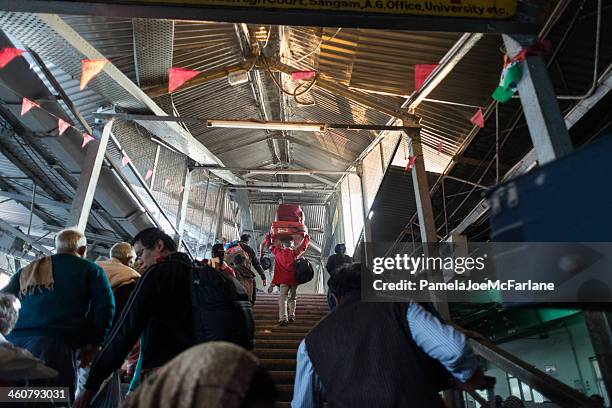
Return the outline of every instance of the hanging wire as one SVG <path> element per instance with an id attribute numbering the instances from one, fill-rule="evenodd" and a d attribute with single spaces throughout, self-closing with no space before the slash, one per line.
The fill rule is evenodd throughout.
<path id="1" fill-rule="evenodd" d="M 315 74 L 315 76 L 311 82 L 307 84 L 302 83 L 297 86 L 293 91 L 287 91 L 279 81 L 271 70 L 267 60 L 265 57 L 261 57 L 261 60 L 265 69 L 272 79 L 275 84 L 283 93 L 293 97 L 294 101 L 299 105 L 306 106 L 313 106 L 316 104 L 312 102 L 313 103 L 301 101 L 297 98 L 303 95 L 309 91 L 316 83 L 318 79 L 318 73 Z M 299 90 L 303 87 L 306 87 L 302 90 Z"/>

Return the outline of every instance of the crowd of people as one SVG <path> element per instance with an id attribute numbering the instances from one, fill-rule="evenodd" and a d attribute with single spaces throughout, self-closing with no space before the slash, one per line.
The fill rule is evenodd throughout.
<path id="1" fill-rule="evenodd" d="M 72 229 L 61 231 L 55 238 L 56 253 L 36 260 L 14 274 L 0 296 L 0 361 L 4 361 L 3 347 L 48 369 L 47 375 L 23 376 L 29 386 L 68 387 L 73 408 L 86 408 L 103 393 L 113 377 L 125 379 L 127 371 L 132 383 L 124 407 L 272 407 L 277 395 L 274 381 L 244 344 L 222 338 L 203 343 L 194 325 L 193 270 L 215 275 L 216 282 L 235 284 L 247 305 L 255 302 L 257 290 L 254 269 L 266 287 L 267 279 L 258 256 L 250 246 L 248 233 L 231 243 L 220 241 L 213 246 L 209 259 L 192 260 L 188 254 L 179 251 L 174 240 L 159 228 L 148 228 L 137 234 L 130 243 L 121 241 L 111 248 L 108 260 L 87 261 L 87 240 L 82 232 Z M 362 266 L 346 254 L 346 246 L 339 244 L 327 262 L 330 312 L 302 339 L 297 352 L 297 365 L 292 407 L 299 408 L 319 407 L 325 399 L 335 406 L 394 406 L 443 407 L 440 391 L 453 387 L 475 389 L 484 387 L 487 381 L 464 333 L 444 321 L 431 306 L 414 303 L 368 303 L 360 301 Z M 310 238 L 306 235 L 300 243 L 278 242 L 267 234 L 260 249 L 268 248 L 274 261 L 270 287 L 279 288 L 279 326 L 285 326 L 295 321 L 297 285 L 293 265 L 308 247 Z M 27 384 L 10 372 L 10 364 L 4 364 L 0 370 L 0 384 Z M 209 324 L 224 324 L 211 318 Z M 212 313 L 202 311 L 205 320 Z"/>

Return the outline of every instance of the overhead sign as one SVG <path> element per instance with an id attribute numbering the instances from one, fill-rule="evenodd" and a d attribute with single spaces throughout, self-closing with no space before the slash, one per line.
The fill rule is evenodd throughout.
<path id="1" fill-rule="evenodd" d="M 432 1 L 420 0 L 133 0 L 129 3 L 142 3 L 164 5 L 241 7 L 257 9 L 276 9 L 315 10 L 320 11 L 324 10 L 349 12 L 416 15 L 446 17 L 459 17 L 485 19 L 507 19 L 515 16 L 518 0 L 436 0 Z"/>

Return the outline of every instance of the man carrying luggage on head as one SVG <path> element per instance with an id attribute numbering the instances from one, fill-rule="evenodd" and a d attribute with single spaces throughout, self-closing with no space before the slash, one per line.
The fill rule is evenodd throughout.
<path id="1" fill-rule="evenodd" d="M 306 250 L 310 241 L 309 235 L 306 235 L 301 243 L 296 248 L 292 239 L 286 247 L 278 240 L 272 240 L 269 234 L 266 237 L 266 242 L 274 256 L 275 260 L 275 267 L 272 285 L 280 285 L 279 308 L 279 326 L 285 326 L 290 322 L 295 322 L 296 296 L 296 292 L 298 284 L 295 275 L 295 270 L 294 263 Z"/>

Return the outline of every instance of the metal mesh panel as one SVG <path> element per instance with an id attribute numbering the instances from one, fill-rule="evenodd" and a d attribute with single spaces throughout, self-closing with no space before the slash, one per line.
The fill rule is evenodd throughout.
<path id="1" fill-rule="evenodd" d="M 402 137 L 402 132 L 387 132 L 381 142 L 382 153 L 385 169 L 389 165 L 393 158 L 393 155 L 399 142 Z"/>
<path id="2" fill-rule="evenodd" d="M 362 163 L 362 167 L 364 182 L 364 190 L 366 206 L 366 212 L 368 212 L 375 198 L 384 174 L 383 164 L 381 158 L 381 150 L 380 145 L 377 145 L 370 153 L 365 156 Z"/>
<path id="3" fill-rule="evenodd" d="M 113 134 L 118 140 L 132 162 L 142 176 L 144 177 L 149 169 L 153 170 L 156 150 L 158 145 L 155 142 L 151 141 L 147 131 L 142 128 L 138 125 L 132 122 L 122 121 L 116 121 L 113 125 Z"/>
<path id="4" fill-rule="evenodd" d="M 358 176 L 354 174 L 350 174 L 347 178 L 350 196 L 350 201 L 352 217 L 352 225 L 353 241 L 355 245 L 358 243 L 364 224 L 363 214 L 363 202 L 362 198 L 360 180 Z"/>

